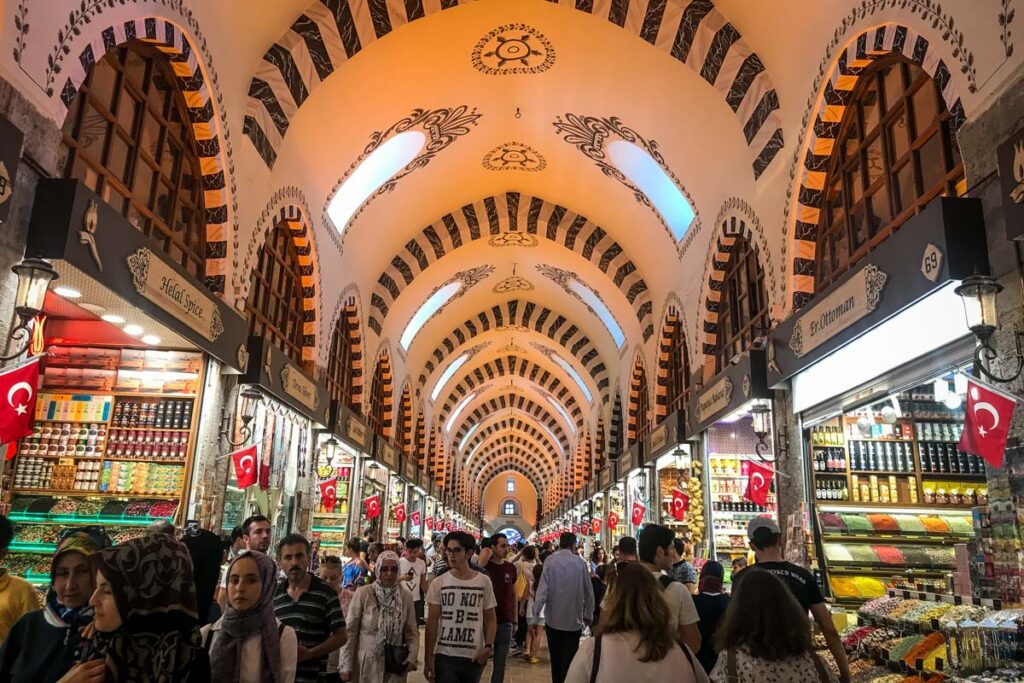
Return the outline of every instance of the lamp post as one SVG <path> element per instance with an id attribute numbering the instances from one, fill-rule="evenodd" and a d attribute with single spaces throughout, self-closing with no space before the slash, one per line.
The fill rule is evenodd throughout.
<path id="1" fill-rule="evenodd" d="M 755 446 L 755 451 L 758 457 L 763 461 L 770 462 L 774 460 L 774 456 L 769 457 L 767 438 L 771 429 L 770 407 L 766 404 L 758 401 L 751 408 L 752 423 L 754 433 L 758 440 Z"/>
<path id="2" fill-rule="evenodd" d="M 0 356 L 0 360 L 7 361 L 20 357 L 28 348 L 31 340 L 30 322 L 42 311 L 50 283 L 58 277 L 57 273 L 48 262 L 38 258 L 25 258 L 19 263 L 13 266 L 12 270 L 17 277 L 17 285 L 15 295 L 15 311 L 19 319 L 18 324 L 10 331 L 8 339 L 9 344 L 19 337 L 24 340 L 16 342 L 21 345 L 16 352 L 6 356 Z"/>
<path id="3" fill-rule="evenodd" d="M 997 295 L 1002 291 L 1003 286 L 990 276 L 977 273 L 964 279 L 961 284 L 955 289 L 955 293 L 960 296 L 964 306 L 967 325 L 978 341 L 974 354 L 975 368 L 989 380 L 1002 383 L 1010 382 L 1018 378 L 1024 370 L 1024 349 L 1022 349 L 1022 335 L 1016 323 L 1013 327 L 1013 332 L 1015 345 L 1016 369 L 1008 376 L 996 375 L 987 368 L 990 364 L 999 357 L 999 352 L 991 345 L 991 337 L 998 328 L 998 314 L 996 304 Z"/>
<path id="4" fill-rule="evenodd" d="M 220 433 L 230 446 L 235 447 L 241 446 L 251 438 L 252 434 L 252 430 L 251 423 L 255 416 L 256 407 L 262 396 L 259 390 L 249 384 L 241 393 L 239 397 L 241 412 L 242 425 L 239 429 L 242 438 L 237 442 L 231 439 L 230 434 L 230 426 L 226 418 L 224 422 L 226 426 Z"/>

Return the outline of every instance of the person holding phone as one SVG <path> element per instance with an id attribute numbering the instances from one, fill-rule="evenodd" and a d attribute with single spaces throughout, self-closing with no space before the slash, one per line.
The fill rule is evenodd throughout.
<path id="1" fill-rule="evenodd" d="M 403 586 L 409 590 L 413 596 L 417 623 L 421 625 L 425 624 L 424 613 L 424 600 L 427 588 L 426 573 L 426 563 L 422 556 L 423 540 L 416 538 L 410 538 L 406 543 L 406 555 L 400 558 L 399 573 Z"/>

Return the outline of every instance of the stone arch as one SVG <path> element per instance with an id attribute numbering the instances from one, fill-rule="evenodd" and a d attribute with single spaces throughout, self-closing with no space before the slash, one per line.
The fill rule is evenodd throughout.
<path id="1" fill-rule="evenodd" d="M 612 460 L 616 460 L 621 456 L 626 444 L 625 437 L 625 425 L 623 419 L 623 411 L 621 391 L 618 387 L 616 390 L 616 397 L 613 403 L 612 409 L 610 429 L 610 442 L 609 453 Z"/>
<path id="2" fill-rule="evenodd" d="M 960 69 L 950 70 L 930 40 L 912 27 L 896 22 L 888 22 L 866 29 L 848 42 L 828 71 L 828 78 L 815 94 L 816 102 L 808 113 L 813 115 L 813 124 L 809 126 L 806 115 L 803 124 L 805 138 L 799 149 L 804 151 L 803 161 L 795 166 L 784 218 L 784 229 L 788 232 L 792 256 L 787 283 L 792 290 L 790 305 L 795 309 L 802 307 L 813 297 L 815 289 L 817 230 L 827 167 L 846 105 L 856 89 L 860 74 L 877 59 L 894 54 L 900 55 L 918 65 L 935 80 L 950 115 L 950 126 L 956 133 L 967 119 L 957 85 L 960 80 Z M 794 188 L 799 188 L 794 199 L 791 195 Z"/>
<path id="3" fill-rule="evenodd" d="M 756 180 L 784 146 L 778 96 L 762 61 L 743 39 L 738 30 L 722 16 L 710 0 L 614 3 L 559 0 L 560 4 L 609 21 L 689 67 L 717 91 L 737 117 L 752 157 L 752 170 Z M 249 85 L 249 99 L 243 129 L 268 167 L 272 169 L 292 119 L 312 92 L 338 68 L 369 45 L 403 25 L 447 9 L 467 4 L 469 0 L 451 0 L 439 3 L 410 0 L 403 3 L 386 3 L 368 0 L 337 3 L 326 0 L 314 0 L 293 23 L 288 31 L 266 51 Z"/>
<path id="4" fill-rule="evenodd" d="M 332 335 L 340 330 L 349 335 L 352 368 L 351 372 L 352 394 L 352 400 L 358 413 L 362 411 L 365 405 L 364 396 L 364 352 L 362 318 L 360 311 L 360 299 L 358 289 L 354 283 L 344 289 L 339 297 L 329 328 Z M 329 366 L 328 359 L 321 357 L 321 365 Z M 328 345 L 321 345 L 323 349 L 323 354 L 327 354 Z"/>
<path id="5" fill-rule="evenodd" d="M 393 371 L 390 353 L 386 345 L 382 345 L 374 365 L 374 378 L 371 384 L 371 394 L 368 414 L 372 415 L 374 411 L 380 410 L 380 420 L 382 435 L 387 440 L 392 436 L 392 427 L 394 416 L 394 386 Z M 373 388 L 379 385 L 380 390 L 379 396 L 375 396 Z"/>
<path id="6" fill-rule="evenodd" d="M 475 480 L 480 478 L 489 468 L 496 466 L 505 461 L 510 461 L 522 463 L 526 467 L 534 471 L 538 481 L 547 482 L 552 481 L 557 474 L 554 470 L 544 467 L 539 463 L 530 459 L 528 453 L 513 445 L 507 445 L 488 452 L 486 457 L 475 463 L 467 469 L 467 475 Z"/>
<path id="7" fill-rule="evenodd" d="M 607 275 L 633 308 L 645 341 L 653 334 L 652 309 L 648 286 L 623 246 L 586 218 L 564 207 L 536 197 L 515 192 L 509 192 L 483 198 L 445 215 L 426 227 L 389 260 L 389 265 L 379 276 L 371 297 L 370 328 L 380 335 L 387 314 L 402 290 L 431 265 L 459 248 L 485 238 L 492 247 L 499 248 L 505 244 L 536 245 L 540 238 L 550 240 L 587 259 Z M 514 242 L 507 236 L 514 234 Z"/>
<path id="8" fill-rule="evenodd" d="M 500 440 L 501 436 L 508 432 L 514 432 L 513 438 L 522 443 L 532 443 L 542 448 L 538 452 L 539 456 L 553 464 L 559 462 L 560 458 L 553 456 L 557 451 L 554 444 L 549 436 L 524 419 L 521 413 L 516 412 L 511 415 L 492 415 L 481 433 L 474 435 L 473 440 L 464 450 L 466 457 L 473 452 L 478 445 L 486 443 L 493 438 Z"/>
<path id="9" fill-rule="evenodd" d="M 405 456 L 410 455 L 413 441 L 413 433 L 415 428 L 410 379 L 406 378 L 403 383 L 403 387 L 399 394 L 398 408 L 395 415 L 394 433 L 396 442 Z"/>
<path id="10" fill-rule="evenodd" d="M 547 408 L 520 394 L 503 394 L 492 398 L 477 406 L 460 424 L 452 441 L 454 445 L 460 443 L 472 425 L 482 424 L 493 416 L 499 415 L 504 411 L 517 411 L 533 418 L 553 432 L 563 453 L 568 452 L 570 441 L 561 424 Z M 527 428 L 533 430 L 532 425 Z"/>
<path id="11" fill-rule="evenodd" d="M 485 441 L 479 458 L 473 460 L 470 465 L 477 464 L 481 461 L 487 459 L 487 454 L 492 453 L 497 449 L 507 446 L 514 446 L 530 454 L 533 462 L 543 462 L 552 472 L 557 471 L 558 463 L 557 459 L 550 456 L 549 452 L 544 448 L 544 444 L 540 444 L 520 434 L 503 434 L 499 433 L 490 435 Z"/>
<path id="12" fill-rule="evenodd" d="M 643 426 L 643 421 L 650 421 L 650 390 L 645 360 L 641 350 L 637 349 L 631 369 L 630 376 L 627 421 L 627 435 L 626 444 L 632 444 L 641 437 L 640 433 Z"/>
<path id="13" fill-rule="evenodd" d="M 493 478 L 509 471 L 517 472 L 526 478 L 534 487 L 537 492 L 543 497 L 548 494 L 549 486 L 547 480 L 532 468 L 524 465 L 513 457 L 507 456 L 499 460 L 495 460 L 493 466 L 481 471 L 477 480 L 484 482 L 484 486 L 474 487 L 474 493 L 478 497 L 477 488 L 482 491 Z"/>

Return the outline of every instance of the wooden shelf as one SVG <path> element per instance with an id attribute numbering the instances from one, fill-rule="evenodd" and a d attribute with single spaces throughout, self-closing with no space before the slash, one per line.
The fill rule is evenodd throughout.
<path id="1" fill-rule="evenodd" d="M 163 427 L 163 428 L 143 426 L 117 426 L 111 425 L 108 429 L 115 430 L 142 430 L 160 432 L 175 432 L 190 431 L 189 427 Z"/>
<path id="2" fill-rule="evenodd" d="M 144 458 L 107 457 L 104 457 L 103 460 L 115 462 L 132 462 L 155 463 L 178 465 L 184 465 L 186 461 L 185 458 L 177 459 Z"/>
<path id="3" fill-rule="evenodd" d="M 177 494 L 156 494 L 125 492 L 90 490 L 59 490 L 46 488 L 38 489 L 14 488 L 11 493 L 19 495 L 70 496 L 76 496 L 135 499 L 150 499 L 179 500 L 181 496 Z"/>

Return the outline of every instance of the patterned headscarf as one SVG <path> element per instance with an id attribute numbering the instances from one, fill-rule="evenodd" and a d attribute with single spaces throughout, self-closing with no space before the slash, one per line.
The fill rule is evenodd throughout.
<path id="1" fill-rule="evenodd" d="M 51 587 L 47 590 L 46 601 L 46 608 L 71 628 L 83 627 L 91 622 L 93 617 L 93 609 L 87 604 L 74 608 L 68 607 L 59 602 L 58 597 L 53 587 L 57 566 L 61 558 L 68 553 L 74 552 L 82 555 L 87 559 L 102 548 L 108 547 L 110 543 L 107 535 L 98 529 L 87 529 L 73 531 L 62 538 L 59 543 L 51 561 Z"/>
<path id="2" fill-rule="evenodd" d="M 220 635 L 214 640 L 211 650 L 211 667 L 212 679 L 218 681 L 239 681 L 243 643 L 254 633 L 261 634 L 263 659 L 261 670 L 261 680 L 265 683 L 280 683 L 280 637 L 273 606 L 273 599 L 277 584 L 277 567 L 271 558 L 262 552 L 244 551 L 231 561 L 228 570 L 228 578 L 236 563 L 244 558 L 252 559 L 256 564 L 263 587 L 258 598 L 247 610 L 237 610 L 228 601 L 221 624 Z"/>
<path id="3" fill-rule="evenodd" d="M 396 571 L 395 576 L 396 580 L 394 584 L 388 587 L 383 586 L 379 578 L 370 587 L 374 591 L 379 610 L 378 623 L 374 652 L 375 656 L 383 656 L 385 642 L 394 645 L 402 645 L 403 629 L 406 618 L 405 611 L 405 603 L 401 594 L 399 578 Z M 388 550 L 383 552 L 377 557 L 376 564 L 379 573 L 379 568 L 386 562 L 393 562 L 396 566 L 396 570 L 400 565 L 398 555 L 392 551 Z"/>
<path id="4" fill-rule="evenodd" d="M 109 582 L 122 623 L 122 627 L 110 633 L 96 632 L 96 651 L 105 657 L 114 681 L 147 681 L 151 683 L 169 683 L 186 680 L 206 665 L 197 619 L 196 595 L 191 559 L 185 546 L 168 534 L 157 532 L 93 554 L 90 562 Z"/>

